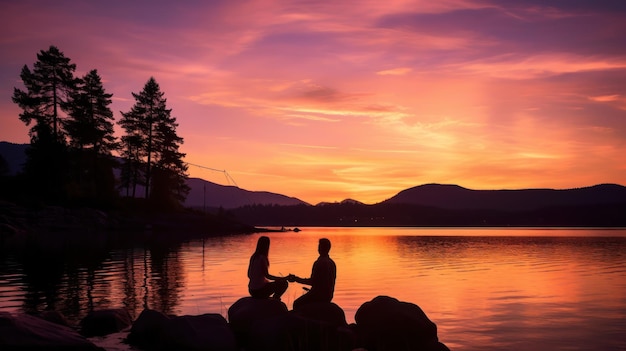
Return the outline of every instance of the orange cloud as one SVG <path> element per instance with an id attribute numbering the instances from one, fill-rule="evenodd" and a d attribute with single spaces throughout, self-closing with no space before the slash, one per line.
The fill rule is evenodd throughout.
<path id="1" fill-rule="evenodd" d="M 129 2 L 124 8 L 92 2 L 76 4 L 68 12 L 65 4 L 10 3 L 0 15 L 0 72 L 0 95 L 8 97 L 19 82 L 19 69 L 34 62 L 38 51 L 55 44 L 77 64 L 79 74 L 96 67 L 103 77 L 107 91 L 114 94 L 112 108 L 117 117 L 133 105 L 132 92 L 139 92 L 150 76 L 156 77 L 179 124 L 187 162 L 227 170 L 244 189 L 271 191 L 297 197 L 309 202 L 336 201 L 348 197 L 369 203 L 379 202 L 406 188 L 425 183 L 453 183 L 472 188 L 577 187 L 607 182 L 625 183 L 626 122 L 622 116 L 626 107 L 626 62 L 623 48 L 613 44 L 621 38 L 623 14 L 595 11 L 592 5 L 584 14 L 564 3 L 547 7 L 457 0 L 441 2 L 405 0 L 348 2 L 312 2 L 304 4 L 279 1 L 258 0 L 245 2 L 205 3 L 195 5 L 155 4 L 149 13 Z M 18 119 L 19 109 L 7 99 L 0 99 L 0 140 L 28 142 L 27 129 Z M 190 175 L 224 183 L 223 175 L 190 166 Z"/>
<path id="2" fill-rule="evenodd" d="M 412 70 L 412 68 L 405 67 L 403 68 L 397 68 L 386 70 L 376 72 L 376 74 L 381 75 L 404 75 L 410 73 Z"/>

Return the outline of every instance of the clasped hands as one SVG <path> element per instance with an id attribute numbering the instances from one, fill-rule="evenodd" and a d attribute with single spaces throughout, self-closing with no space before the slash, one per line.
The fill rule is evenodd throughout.
<path id="1" fill-rule="evenodd" d="M 297 276 L 293 274 L 290 274 L 287 276 L 283 278 L 289 282 L 295 282 L 298 278 Z"/>

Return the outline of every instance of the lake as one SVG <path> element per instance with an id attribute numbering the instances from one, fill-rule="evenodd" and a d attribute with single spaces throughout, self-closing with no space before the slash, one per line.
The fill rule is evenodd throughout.
<path id="1" fill-rule="evenodd" d="M 334 301 L 343 308 L 350 324 L 360 305 L 379 295 L 386 295 L 419 305 L 437 326 L 440 340 L 452 350 L 626 350 L 626 229 L 512 228 L 321 228 L 303 227 L 301 232 L 281 232 L 265 234 L 271 238 L 270 273 L 277 275 L 295 274 L 307 278 L 317 254 L 317 240 L 324 236 L 332 241 L 331 257 L 336 261 L 338 272 Z M 72 322 L 77 322 L 91 309 L 126 306 L 135 318 L 145 306 L 172 314 L 220 313 L 226 317 L 229 306 L 247 294 L 247 264 L 260 234 L 217 237 L 187 242 L 170 247 L 134 247 L 99 253 L 78 251 L 55 255 L 37 253 L 0 255 L 0 310 L 14 312 L 54 309 L 60 311 Z M 294 300 L 304 292 L 301 284 L 291 283 L 282 300 L 291 308 Z"/>

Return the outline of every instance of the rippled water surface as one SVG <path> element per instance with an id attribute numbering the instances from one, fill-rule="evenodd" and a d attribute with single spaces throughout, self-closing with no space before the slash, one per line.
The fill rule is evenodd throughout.
<path id="1" fill-rule="evenodd" d="M 317 239 L 327 236 L 332 242 L 331 256 L 337 264 L 338 272 L 334 302 L 344 309 L 348 322 L 354 322 L 354 314 L 360 305 L 378 295 L 387 295 L 419 305 L 438 327 L 440 340 L 453 350 L 626 350 L 626 230 L 564 229 L 435 229 L 413 228 L 303 228 L 301 232 L 271 233 L 270 272 L 275 275 L 295 274 L 309 277 L 312 263 L 317 257 Z M 173 314 L 220 313 L 226 317 L 228 306 L 247 294 L 247 264 L 259 234 L 197 240 L 172 247 L 137 247 L 97 254 L 90 252 L 67 253 L 61 256 L 34 254 L 3 254 L 0 258 L 0 310 L 13 312 L 52 309 L 62 311 L 71 321 L 77 321 L 91 309 L 126 306 L 136 316 L 145 306 Z M 292 283 L 282 299 L 291 308 L 292 301 L 303 293 L 301 285 Z"/>

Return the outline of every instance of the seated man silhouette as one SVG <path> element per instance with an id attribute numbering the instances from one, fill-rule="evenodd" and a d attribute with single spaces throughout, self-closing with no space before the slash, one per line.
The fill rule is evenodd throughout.
<path id="1" fill-rule="evenodd" d="M 331 244 L 328 238 L 323 238 L 319 240 L 318 250 L 319 254 L 318 259 L 313 263 L 311 278 L 303 278 L 290 274 L 288 280 L 311 286 L 307 293 L 296 299 L 293 304 L 293 310 L 297 309 L 307 304 L 318 302 L 329 302 L 333 299 L 336 276 L 336 267 L 335 263 L 329 256 Z"/>

